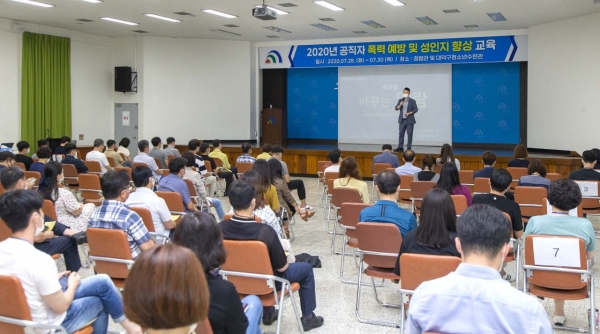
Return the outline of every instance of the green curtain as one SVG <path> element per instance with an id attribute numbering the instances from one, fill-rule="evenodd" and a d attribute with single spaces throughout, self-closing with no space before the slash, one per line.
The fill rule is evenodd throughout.
<path id="1" fill-rule="evenodd" d="M 71 122 L 71 86 L 70 63 L 70 38 L 61 37 L 25 32 L 23 36 L 22 57 L 21 117 L 21 137 L 30 143 L 33 151 L 36 146 L 37 140 L 48 137 L 57 138 L 65 135 L 71 136 L 72 127 Z"/>

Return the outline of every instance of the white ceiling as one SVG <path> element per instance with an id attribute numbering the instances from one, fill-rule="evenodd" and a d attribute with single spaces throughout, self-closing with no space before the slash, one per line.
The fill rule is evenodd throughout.
<path id="1" fill-rule="evenodd" d="M 252 17 L 251 10 L 254 5 L 260 4 L 261 0 L 106 0 L 102 3 L 95 4 L 77 0 L 39 0 L 57 6 L 52 8 L 43 8 L 7 0 L 0 0 L 0 17 L 89 33 L 115 37 L 140 35 L 132 30 L 149 31 L 144 35 L 176 37 L 240 40 L 247 41 L 275 41 L 265 36 L 274 35 L 286 40 L 357 37 L 453 32 L 522 29 L 543 23 L 600 12 L 600 4 L 595 4 L 593 0 L 402 0 L 407 6 L 395 7 L 382 0 L 333 0 L 329 1 L 347 10 L 335 12 L 316 4 L 311 0 L 266 0 L 268 5 L 288 11 L 290 15 L 282 15 L 273 21 L 263 21 Z M 182 23 L 173 23 L 144 16 L 145 12 L 181 19 Z M 229 19 L 202 12 L 202 9 L 214 9 L 235 15 L 239 18 Z M 136 22 L 140 26 L 129 26 L 98 19 L 105 16 Z M 508 21 L 495 22 L 488 16 L 488 12 L 502 12 Z M 439 24 L 429 27 L 417 20 L 417 16 L 428 16 Z M 382 29 L 374 29 L 359 21 L 372 20 L 387 27 Z M 309 25 L 322 23 L 338 30 L 325 31 Z M 268 25 L 288 30 L 292 33 L 278 33 L 265 29 Z M 237 36 L 214 32 L 210 29 L 221 29 L 241 34 Z M 180 16 L 172 13 L 182 11 L 192 13 L 196 17 Z M 298 7 L 285 8 L 277 4 L 292 2 Z M 445 14 L 444 9 L 458 9 L 461 13 Z M 463 25 L 478 24 L 477 29 L 467 29 Z M 334 18 L 334 22 L 322 22 L 318 18 Z M 75 19 L 91 19 L 95 22 L 81 23 Z M 227 28 L 224 24 L 236 24 L 238 28 Z M 356 34 L 352 31 L 364 31 L 368 34 Z"/>

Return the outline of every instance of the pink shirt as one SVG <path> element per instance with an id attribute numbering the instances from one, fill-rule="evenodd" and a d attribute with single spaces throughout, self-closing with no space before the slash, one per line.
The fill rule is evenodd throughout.
<path id="1" fill-rule="evenodd" d="M 471 206 L 472 202 L 472 195 L 469 190 L 468 187 L 461 184 L 456 186 L 452 189 L 451 195 L 463 195 L 466 197 L 468 206 Z"/>

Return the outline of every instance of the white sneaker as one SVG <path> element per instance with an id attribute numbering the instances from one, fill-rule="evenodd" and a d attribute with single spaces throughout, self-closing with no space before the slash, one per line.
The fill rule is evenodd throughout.
<path id="1" fill-rule="evenodd" d="M 564 316 L 553 316 L 553 320 L 554 325 L 559 326 L 564 326 L 564 325 L 566 321 L 566 317 Z"/>

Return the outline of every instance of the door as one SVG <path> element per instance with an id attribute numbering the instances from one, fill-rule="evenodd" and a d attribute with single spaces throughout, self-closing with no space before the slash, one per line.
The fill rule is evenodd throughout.
<path id="1" fill-rule="evenodd" d="M 130 138 L 130 143 L 128 148 L 132 157 L 135 157 L 138 153 L 138 103 L 115 103 L 115 140 L 118 144 L 122 138 Z"/>

